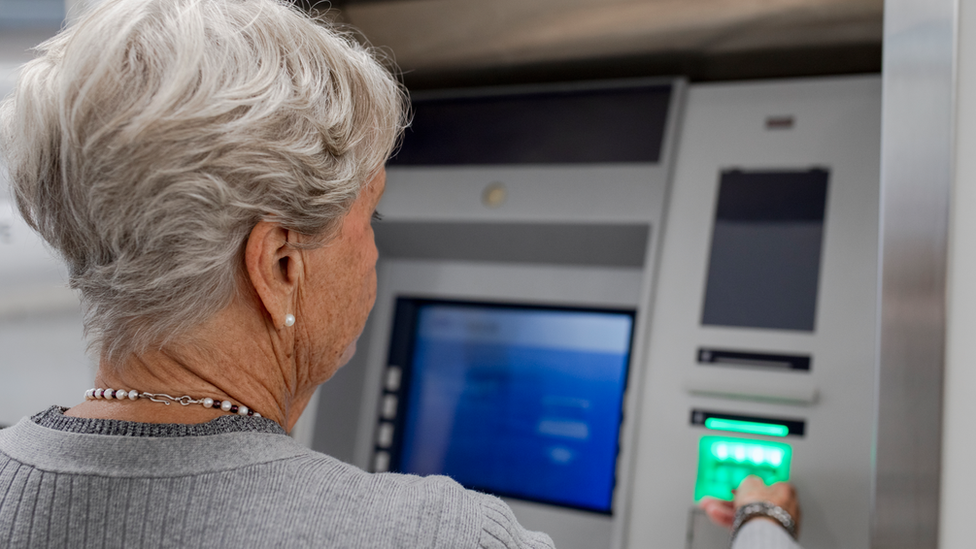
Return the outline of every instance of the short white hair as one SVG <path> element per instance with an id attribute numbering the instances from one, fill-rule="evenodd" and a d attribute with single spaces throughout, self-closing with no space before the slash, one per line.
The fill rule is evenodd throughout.
<path id="1" fill-rule="evenodd" d="M 81 20 L 41 46 L 39 57 L 26 65 L 12 95 L 0 105 L 0 150 L 9 168 L 15 199 L 24 218 L 67 261 L 71 287 L 79 289 L 86 309 L 85 327 L 92 346 L 111 362 L 179 338 L 232 302 L 242 277 L 244 244 L 256 223 L 267 219 L 322 242 L 333 234 L 361 190 L 390 155 L 405 125 L 407 108 L 404 89 L 371 49 L 360 45 L 349 32 L 313 20 L 289 4 L 275 0 L 106 0 Z"/>

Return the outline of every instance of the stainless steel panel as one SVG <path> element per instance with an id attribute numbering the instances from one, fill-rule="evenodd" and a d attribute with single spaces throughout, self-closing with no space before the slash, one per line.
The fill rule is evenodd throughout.
<path id="1" fill-rule="evenodd" d="M 875 478 L 872 526 L 872 548 L 933 548 L 937 546 L 945 321 L 945 281 L 954 113 L 954 66 L 957 7 L 955 0 L 888 0 L 885 5 L 882 136 L 880 321 Z"/>

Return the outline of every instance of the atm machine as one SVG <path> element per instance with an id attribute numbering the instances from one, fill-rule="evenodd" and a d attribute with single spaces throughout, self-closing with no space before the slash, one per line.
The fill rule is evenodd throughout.
<path id="1" fill-rule="evenodd" d="M 873 424 L 880 84 L 875 77 L 769 83 L 687 86 L 683 81 L 654 79 L 437 92 L 414 95 L 414 123 L 388 170 L 387 189 L 374 230 L 380 253 L 377 301 L 354 360 L 320 391 L 313 447 L 345 458 L 367 470 L 449 475 L 464 485 L 505 498 L 523 525 L 550 533 L 559 548 L 717 548 L 728 545 L 727 532 L 709 525 L 693 504 L 703 496 L 731 498 L 730 488 L 747 474 L 797 482 L 804 513 L 801 540 L 805 548 L 867 548 Z"/>
<path id="2" fill-rule="evenodd" d="M 466 486 L 499 495 L 506 500 L 526 527 L 549 532 L 560 548 L 620 547 L 625 530 L 629 460 L 633 453 L 642 358 L 649 299 L 684 88 L 680 80 L 652 79 L 422 94 L 413 96 L 414 122 L 388 169 L 387 190 L 377 209 L 384 219 L 373 225 L 380 254 L 377 303 L 359 346 L 361 365 L 364 377 L 354 463 L 369 470 L 449 475 Z M 331 399 L 323 392 L 320 409 Z"/>

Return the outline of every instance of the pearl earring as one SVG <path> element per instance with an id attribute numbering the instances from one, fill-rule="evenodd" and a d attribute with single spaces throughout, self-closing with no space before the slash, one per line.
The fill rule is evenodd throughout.
<path id="1" fill-rule="evenodd" d="M 294 315 L 290 314 L 286 314 L 284 322 L 286 327 L 290 327 L 294 325 L 296 321 L 296 319 Z"/>

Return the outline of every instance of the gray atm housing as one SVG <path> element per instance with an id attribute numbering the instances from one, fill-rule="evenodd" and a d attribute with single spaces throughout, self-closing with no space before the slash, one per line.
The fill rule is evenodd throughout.
<path id="1" fill-rule="evenodd" d="M 381 255 L 376 305 L 352 362 L 320 389 L 312 447 L 372 470 L 395 300 L 399 296 L 636 310 L 637 318 L 621 432 L 612 515 L 608 516 L 514 500 L 509 501 L 523 525 L 548 532 L 560 548 L 625 547 L 722 547 L 722 533 L 709 529 L 692 510 L 698 438 L 711 432 L 689 423 L 691 409 L 804 420 L 807 433 L 785 440 L 794 447 L 793 475 L 802 491 L 804 511 L 804 547 L 867 547 L 874 398 L 873 387 L 880 84 L 876 78 L 846 79 L 687 87 L 681 80 L 628 81 L 624 86 L 669 85 L 672 90 L 660 153 L 655 161 L 628 162 L 390 165 L 376 236 Z M 830 172 L 814 331 L 702 327 L 701 311 L 719 175 L 726 169 L 804 169 L 825 166 Z M 702 347 L 811 355 L 812 369 L 804 373 L 697 364 L 695 352 Z M 619 86 L 618 82 L 559 87 L 482 90 L 460 95 L 496 94 L 504 97 Z M 793 120 L 790 126 L 766 124 L 772 118 Z"/>
<path id="2" fill-rule="evenodd" d="M 876 404 L 875 386 L 880 114 L 881 82 L 877 77 L 751 84 L 693 86 L 689 91 L 669 201 L 667 225 L 649 330 L 633 493 L 630 505 L 628 547 L 721 547 L 727 539 L 684 505 L 696 478 L 697 442 L 703 434 L 719 434 L 691 424 L 690 413 L 694 409 L 756 417 L 795 419 L 805 422 L 805 435 L 777 439 L 755 435 L 748 438 L 784 441 L 793 447 L 792 477 L 798 487 L 804 512 L 801 542 L 806 549 L 869 548 L 873 440 Z M 702 325 L 702 312 L 720 174 L 729 170 L 807 170 L 812 168 L 829 170 L 814 329 L 784 330 Z M 697 360 L 699 348 L 810 356 L 810 370 L 789 370 L 762 364 L 707 364 Z"/>

